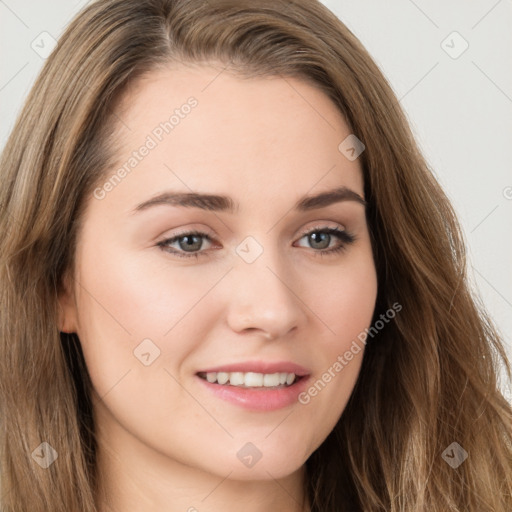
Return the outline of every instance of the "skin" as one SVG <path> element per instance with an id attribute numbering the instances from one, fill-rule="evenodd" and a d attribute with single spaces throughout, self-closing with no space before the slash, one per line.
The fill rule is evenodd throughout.
<path id="1" fill-rule="evenodd" d="M 249 512 L 276 509 L 287 511 L 308 510 L 303 495 L 305 461 L 324 440 L 342 414 L 359 375 L 363 349 L 305 406 L 297 402 L 278 411 L 250 411 L 213 396 L 195 374 L 201 369 L 243 361 L 291 361 L 309 369 L 313 383 L 347 351 L 358 334 L 370 325 L 377 292 L 377 282 L 364 206 L 355 201 L 344 201 L 303 213 L 292 209 L 299 198 L 345 185 L 363 197 L 363 178 L 359 160 L 349 161 L 337 147 L 351 132 L 330 98 L 303 80 L 279 77 L 242 79 L 212 64 L 192 66 L 180 65 L 154 71 L 131 87 L 117 111 L 118 165 L 122 165 L 156 127 L 193 95 L 199 103 L 104 199 L 89 198 L 76 250 L 76 263 L 61 300 L 60 330 L 78 334 L 93 385 L 93 403 L 99 446 L 98 465 L 102 484 L 99 494 L 101 511 L 232 511 L 242 507 Z M 161 205 L 133 214 L 136 205 L 166 190 L 228 195 L 240 205 L 235 213 L 206 211 L 197 208 Z M 195 229 L 208 233 L 213 241 L 203 240 L 202 257 L 179 258 L 156 245 L 162 240 Z M 319 227 L 339 227 L 357 238 L 340 252 L 327 255 L 305 234 Z M 249 235 L 264 249 L 261 255 L 249 265 L 235 249 Z M 148 337 L 160 349 L 160 356 L 146 367 L 133 352 Z M 240 462 L 236 454 L 248 441 L 263 455 L 251 469 Z M 329 249 L 342 243 L 332 235 Z M 177 241 L 171 247 L 186 253 Z"/>

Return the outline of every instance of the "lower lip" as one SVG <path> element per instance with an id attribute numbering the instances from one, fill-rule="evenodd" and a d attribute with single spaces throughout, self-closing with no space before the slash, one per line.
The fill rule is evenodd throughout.
<path id="1" fill-rule="evenodd" d="M 222 385 L 211 383 L 201 377 L 196 376 L 207 389 L 216 396 L 221 399 L 246 409 L 257 411 L 271 411 L 281 409 L 297 403 L 299 394 L 307 387 L 307 382 L 309 379 L 306 375 L 290 386 L 276 389 L 254 388 L 246 388 L 228 385 Z"/>

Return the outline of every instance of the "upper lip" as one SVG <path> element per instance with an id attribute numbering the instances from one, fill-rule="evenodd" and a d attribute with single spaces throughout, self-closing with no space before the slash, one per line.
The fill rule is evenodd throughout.
<path id="1" fill-rule="evenodd" d="M 266 374 L 281 373 L 293 373 L 298 376 L 304 376 L 309 375 L 310 372 L 305 368 L 295 363 L 291 362 L 250 361 L 249 361 L 234 363 L 207 368 L 198 372 L 199 373 L 213 373 L 224 372 L 228 373 L 239 372 L 245 373 L 250 372 Z"/>

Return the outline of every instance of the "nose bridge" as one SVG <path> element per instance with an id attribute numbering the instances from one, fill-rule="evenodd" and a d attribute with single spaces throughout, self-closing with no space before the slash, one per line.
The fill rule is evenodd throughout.
<path id="1" fill-rule="evenodd" d="M 270 236 L 261 242 L 252 236 L 247 236 L 236 248 L 237 256 L 234 261 L 234 268 L 231 274 L 228 321 L 234 330 L 239 331 L 246 329 L 258 329 L 264 331 L 273 338 L 282 336 L 301 323 L 304 313 L 300 301 L 294 292 L 290 269 L 278 247 L 270 244 Z"/>

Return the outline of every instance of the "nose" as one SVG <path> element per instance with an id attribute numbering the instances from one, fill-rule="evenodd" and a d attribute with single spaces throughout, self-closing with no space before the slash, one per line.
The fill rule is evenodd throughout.
<path id="1" fill-rule="evenodd" d="M 257 333 L 270 340 L 283 338 L 306 321 L 306 307 L 297 290 L 297 279 L 289 265 L 286 267 L 283 256 L 266 249 L 256 261 L 248 263 L 241 258 L 235 261 L 235 268 L 231 271 L 228 285 L 227 321 L 232 330 L 240 334 L 247 332 Z"/>

